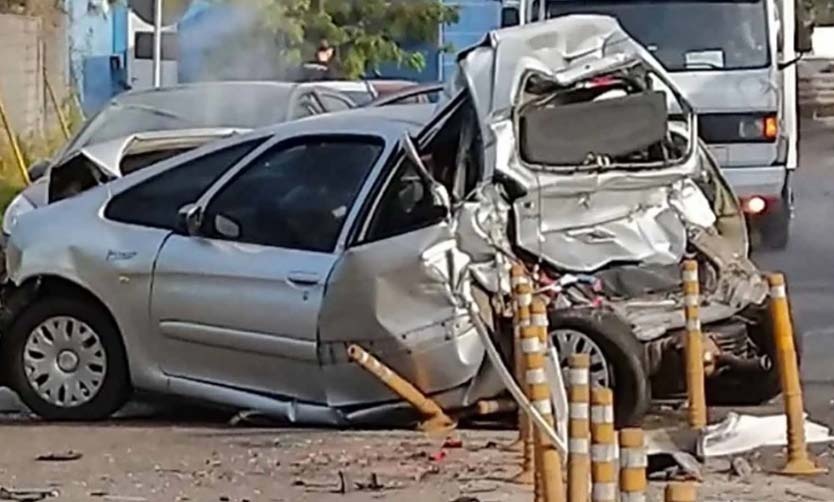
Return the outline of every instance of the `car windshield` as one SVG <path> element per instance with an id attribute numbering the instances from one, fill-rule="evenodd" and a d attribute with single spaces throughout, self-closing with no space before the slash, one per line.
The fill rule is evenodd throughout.
<path id="1" fill-rule="evenodd" d="M 116 139 L 143 132 L 162 131 L 182 129 L 227 128 L 254 129 L 283 121 L 286 117 L 292 90 L 284 86 L 230 84 L 221 86 L 200 86 L 179 88 L 125 95 L 116 99 L 87 122 L 64 151 L 69 151 L 89 145 Z"/>
<path id="2" fill-rule="evenodd" d="M 731 1 L 684 1 L 652 0 L 588 1 L 584 0 L 566 1 L 548 1 L 548 18 L 579 13 L 609 15 L 617 18 L 627 32 L 650 51 L 670 71 L 689 71 L 722 69 L 731 70 L 762 68 L 769 64 L 768 38 L 766 9 L 762 0 Z"/>

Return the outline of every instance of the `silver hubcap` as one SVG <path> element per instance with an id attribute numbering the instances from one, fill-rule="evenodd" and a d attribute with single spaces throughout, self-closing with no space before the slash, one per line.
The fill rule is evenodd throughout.
<path id="1" fill-rule="evenodd" d="M 568 368 L 568 357 L 573 354 L 588 354 L 591 360 L 590 373 L 590 383 L 592 387 L 611 387 L 613 382 L 611 382 L 608 362 L 605 358 L 601 349 L 593 340 L 583 333 L 573 330 L 557 330 L 552 333 L 553 342 L 554 341 L 561 359 L 560 363 L 564 371 Z M 564 376 L 567 383 L 567 373 Z"/>
<path id="2" fill-rule="evenodd" d="M 93 399 L 103 384 L 107 369 L 106 355 L 99 336 L 89 325 L 74 318 L 61 316 L 48 319 L 35 328 L 28 336 L 24 351 L 24 366 L 28 383 L 44 400 L 53 405 L 66 408 L 79 406 Z"/>

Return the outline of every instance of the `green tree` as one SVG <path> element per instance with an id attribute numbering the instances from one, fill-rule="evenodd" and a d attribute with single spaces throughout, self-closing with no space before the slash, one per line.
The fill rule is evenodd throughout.
<path id="1" fill-rule="evenodd" d="M 262 55 L 266 53 L 271 60 L 267 63 L 283 69 L 297 65 L 312 54 L 319 41 L 324 38 L 334 47 L 342 70 L 348 78 L 356 78 L 384 63 L 393 63 L 420 71 L 427 65 L 422 53 L 405 50 L 402 44 L 406 42 L 436 42 L 439 25 L 446 23 L 455 23 L 458 19 L 457 9 L 443 4 L 440 0 L 215 0 L 220 3 L 229 4 L 256 12 L 253 24 L 222 43 L 218 50 L 226 56 L 216 53 L 212 59 L 218 64 L 224 65 L 247 51 L 255 51 Z"/>

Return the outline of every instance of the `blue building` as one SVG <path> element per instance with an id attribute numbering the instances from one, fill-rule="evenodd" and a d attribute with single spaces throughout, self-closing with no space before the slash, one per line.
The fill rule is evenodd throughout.
<path id="1" fill-rule="evenodd" d="M 105 0 L 65 0 L 65 5 L 68 16 L 68 28 L 67 32 L 71 81 L 74 82 L 85 112 L 95 111 L 112 96 L 123 89 L 124 73 L 124 56 L 126 51 L 127 33 L 127 9 L 119 4 L 111 4 Z"/>
<path id="2" fill-rule="evenodd" d="M 87 114 L 97 110 L 114 95 L 130 87 L 126 77 L 129 72 L 126 67 L 132 60 L 129 56 L 131 31 L 129 27 L 131 15 L 126 7 L 120 3 L 111 4 L 106 0 L 65 0 L 69 17 L 70 71 Z M 420 50 L 428 63 L 422 72 L 387 64 L 379 70 L 382 76 L 420 81 L 433 81 L 449 79 L 454 70 L 454 53 L 479 41 L 487 31 L 495 28 L 500 24 L 501 0 L 443 0 L 447 4 L 459 7 L 460 21 L 454 25 L 438 27 L 438 44 L 405 44 L 409 50 Z M 223 41 L 224 36 L 246 28 L 251 19 L 251 13 L 217 5 L 207 0 L 195 0 L 176 28 L 177 50 L 176 73 L 180 82 L 237 77 L 240 72 L 234 68 L 227 74 L 207 74 L 206 50 Z M 266 42 L 260 51 L 256 49 L 240 55 L 240 66 L 245 68 L 246 78 L 270 78 L 270 46 Z M 452 47 L 452 52 L 444 53 L 439 48 L 445 46 Z"/>

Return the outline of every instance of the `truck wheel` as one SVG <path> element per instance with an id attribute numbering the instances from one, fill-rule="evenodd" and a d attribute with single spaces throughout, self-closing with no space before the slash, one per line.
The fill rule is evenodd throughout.
<path id="1" fill-rule="evenodd" d="M 552 341 L 559 352 L 562 368 L 567 367 L 569 356 L 574 353 L 585 353 L 591 356 L 591 386 L 609 386 L 614 392 L 615 423 L 617 428 L 639 426 L 651 403 L 650 386 L 647 374 L 643 347 L 633 334 L 630 328 L 613 313 L 599 310 L 570 310 L 550 312 L 550 325 Z"/>
<path id="2" fill-rule="evenodd" d="M 768 216 L 766 220 L 761 223 L 761 230 L 763 243 L 766 248 L 776 250 L 783 250 L 787 248 L 789 241 L 791 220 L 789 212 L 787 208 L 782 208 Z"/>
<path id="3" fill-rule="evenodd" d="M 82 301 L 59 297 L 46 297 L 37 300 L 19 316 L 13 325 L 5 344 L 7 363 L 10 369 L 11 383 L 23 402 L 36 414 L 47 420 L 99 420 L 107 418 L 125 403 L 129 395 L 130 387 L 125 352 L 120 334 L 108 315 L 98 307 Z"/>

